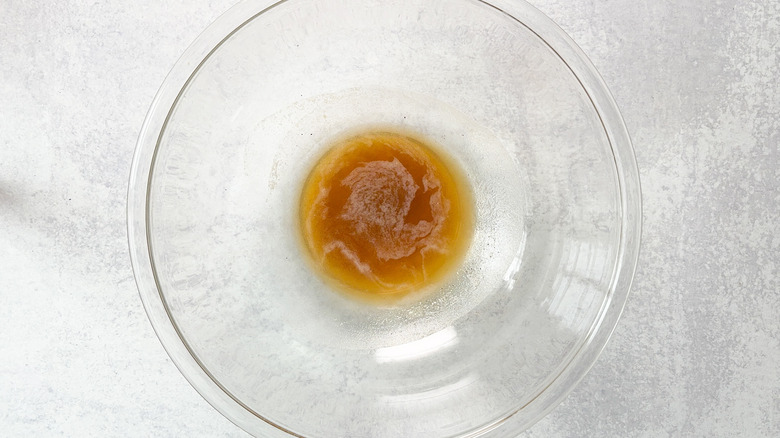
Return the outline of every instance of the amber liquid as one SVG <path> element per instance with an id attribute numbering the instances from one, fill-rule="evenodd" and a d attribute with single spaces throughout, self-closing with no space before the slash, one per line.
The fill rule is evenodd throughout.
<path id="1" fill-rule="evenodd" d="M 335 143 L 314 167 L 304 185 L 300 206 L 301 235 L 315 267 L 339 289 L 359 298 L 383 302 L 392 302 L 418 291 L 423 291 L 446 278 L 460 264 L 471 240 L 474 222 L 473 202 L 469 185 L 457 167 L 419 138 L 406 133 L 374 130 L 355 135 Z"/>

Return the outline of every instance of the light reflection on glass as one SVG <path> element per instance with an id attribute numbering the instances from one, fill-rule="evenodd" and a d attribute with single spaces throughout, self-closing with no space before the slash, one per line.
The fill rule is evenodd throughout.
<path id="1" fill-rule="evenodd" d="M 564 325 L 575 330 L 580 330 L 592 322 L 589 316 L 582 313 L 588 310 L 592 313 L 600 309 L 596 303 L 604 299 L 606 288 L 610 279 L 607 263 L 612 261 L 614 255 L 609 253 L 610 248 L 596 241 L 573 240 L 565 243 L 562 252 L 568 256 L 561 259 L 559 267 L 559 274 L 552 286 L 555 293 L 547 303 L 547 307 L 550 313 L 558 317 Z"/>
<path id="2" fill-rule="evenodd" d="M 523 258 L 523 254 L 526 246 L 525 243 L 526 238 L 524 233 L 523 238 L 523 243 L 519 246 L 518 250 L 503 277 L 504 283 L 503 287 L 507 290 L 513 290 L 514 287 L 517 280 L 517 275 L 520 270 Z"/>
<path id="3" fill-rule="evenodd" d="M 503 278 L 504 282 L 505 282 L 504 286 L 507 290 L 511 290 L 514 288 L 516 280 L 516 274 L 519 272 L 521 264 L 521 257 L 517 256 L 512 261 Z"/>
<path id="4" fill-rule="evenodd" d="M 411 403 L 435 399 L 445 397 L 452 393 L 463 389 L 475 382 L 480 378 L 478 373 L 472 372 L 455 382 L 450 384 L 424 391 L 414 393 L 394 395 L 387 395 L 382 397 L 382 402 L 393 403 Z"/>
<path id="5" fill-rule="evenodd" d="M 450 326 L 440 331 L 415 341 L 391 347 L 380 348 L 375 351 L 375 360 L 379 363 L 405 361 L 418 358 L 429 355 L 437 351 L 456 345 L 458 341 L 457 333 L 454 327 Z"/>

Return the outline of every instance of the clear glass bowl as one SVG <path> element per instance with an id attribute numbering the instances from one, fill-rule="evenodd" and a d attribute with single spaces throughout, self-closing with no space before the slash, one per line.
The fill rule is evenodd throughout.
<path id="1" fill-rule="evenodd" d="M 628 293 L 638 255 L 641 215 L 639 179 L 631 144 L 615 103 L 594 68 L 571 40 L 545 16 L 522 1 L 428 0 L 259 0 L 240 3 L 211 25 L 179 60 L 156 96 L 140 135 L 132 169 L 128 202 L 129 242 L 138 287 L 151 322 L 174 363 L 207 401 L 240 427 L 257 436 L 354 437 L 515 436 L 559 403 L 595 361 L 617 322 Z M 303 180 L 332 137 L 371 123 L 414 131 L 438 143 L 464 170 L 474 190 L 477 217 L 473 240 L 460 270 L 434 293 L 414 302 L 396 306 L 367 305 L 335 292 L 309 269 L 296 236 L 297 205 Z"/>

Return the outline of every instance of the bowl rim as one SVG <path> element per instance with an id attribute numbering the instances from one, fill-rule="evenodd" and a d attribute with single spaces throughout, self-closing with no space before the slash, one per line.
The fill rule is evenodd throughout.
<path id="1" fill-rule="evenodd" d="M 225 417 L 249 434 L 272 437 L 302 436 L 261 416 L 228 392 L 191 351 L 169 312 L 152 262 L 148 208 L 148 198 L 153 169 L 159 142 L 174 108 L 195 74 L 226 40 L 260 15 L 290 0 L 245 0 L 230 8 L 203 31 L 186 50 L 165 78 L 153 100 L 139 134 L 132 162 L 127 195 L 127 236 L 134 276 L 141 300 L 155 333 L 169 356 L 184 377 L 203 398 Z M 561 403 L 593 366 L 615 329 L 628 297 L 638 263 L 642 226 L 641 190 L 638 167 L 629 135 L 616 103 L 602 78 L 585 54 L 567 34 L 547 16 L 523 0 L 476 0 L 481 4 L 501 12 L 534 34 L 551 49 L 575 76 L 586 93 L 599 117 L 613 154 L 620 198 L 618 216 L 621 220 L 618 252 L 610 286 L 598 315 L 580 346 L 537 394 L 521 406 L 489 424 L 466 432 L 460 436 L 475 437 L 499 430 L 514 434 L 527 429 Z M 516 415 L 525 409 L 523 417 Z"/>

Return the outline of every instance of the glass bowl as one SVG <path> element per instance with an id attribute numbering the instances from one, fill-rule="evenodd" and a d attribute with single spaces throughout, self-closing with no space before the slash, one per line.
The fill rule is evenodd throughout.
<path id="1" fill-rule="evenodd" d="M 515 436 L 557 405 L 593 364 L 616 325 L 628 293 L 638 255 L 641 215 L 639 178 L 629 136 L 607 88 L 582 52 L 553 22 L 524 2 L 460 0 L 259 0 L 239 3 L 215 22 L 191 46 L 169 74 L 153 102 L 138 140 L 129 187 L 128 211 L 130 251 L 140 295 L 158 337 L 181 372 L 209 403 L 244 430 L 259 437 L 296 436 L 312 437 Z M 358 127 L 379 124 L 417 133 L 436 143 L 463 170 L 473 190 L 476 215 L 472 243 L 453 276 L 420 299 L 393 305 L 367 305 L 335 291 L 307 265 L 297 234 L 297 204 L 306 175 L 332 139 Z"/>

